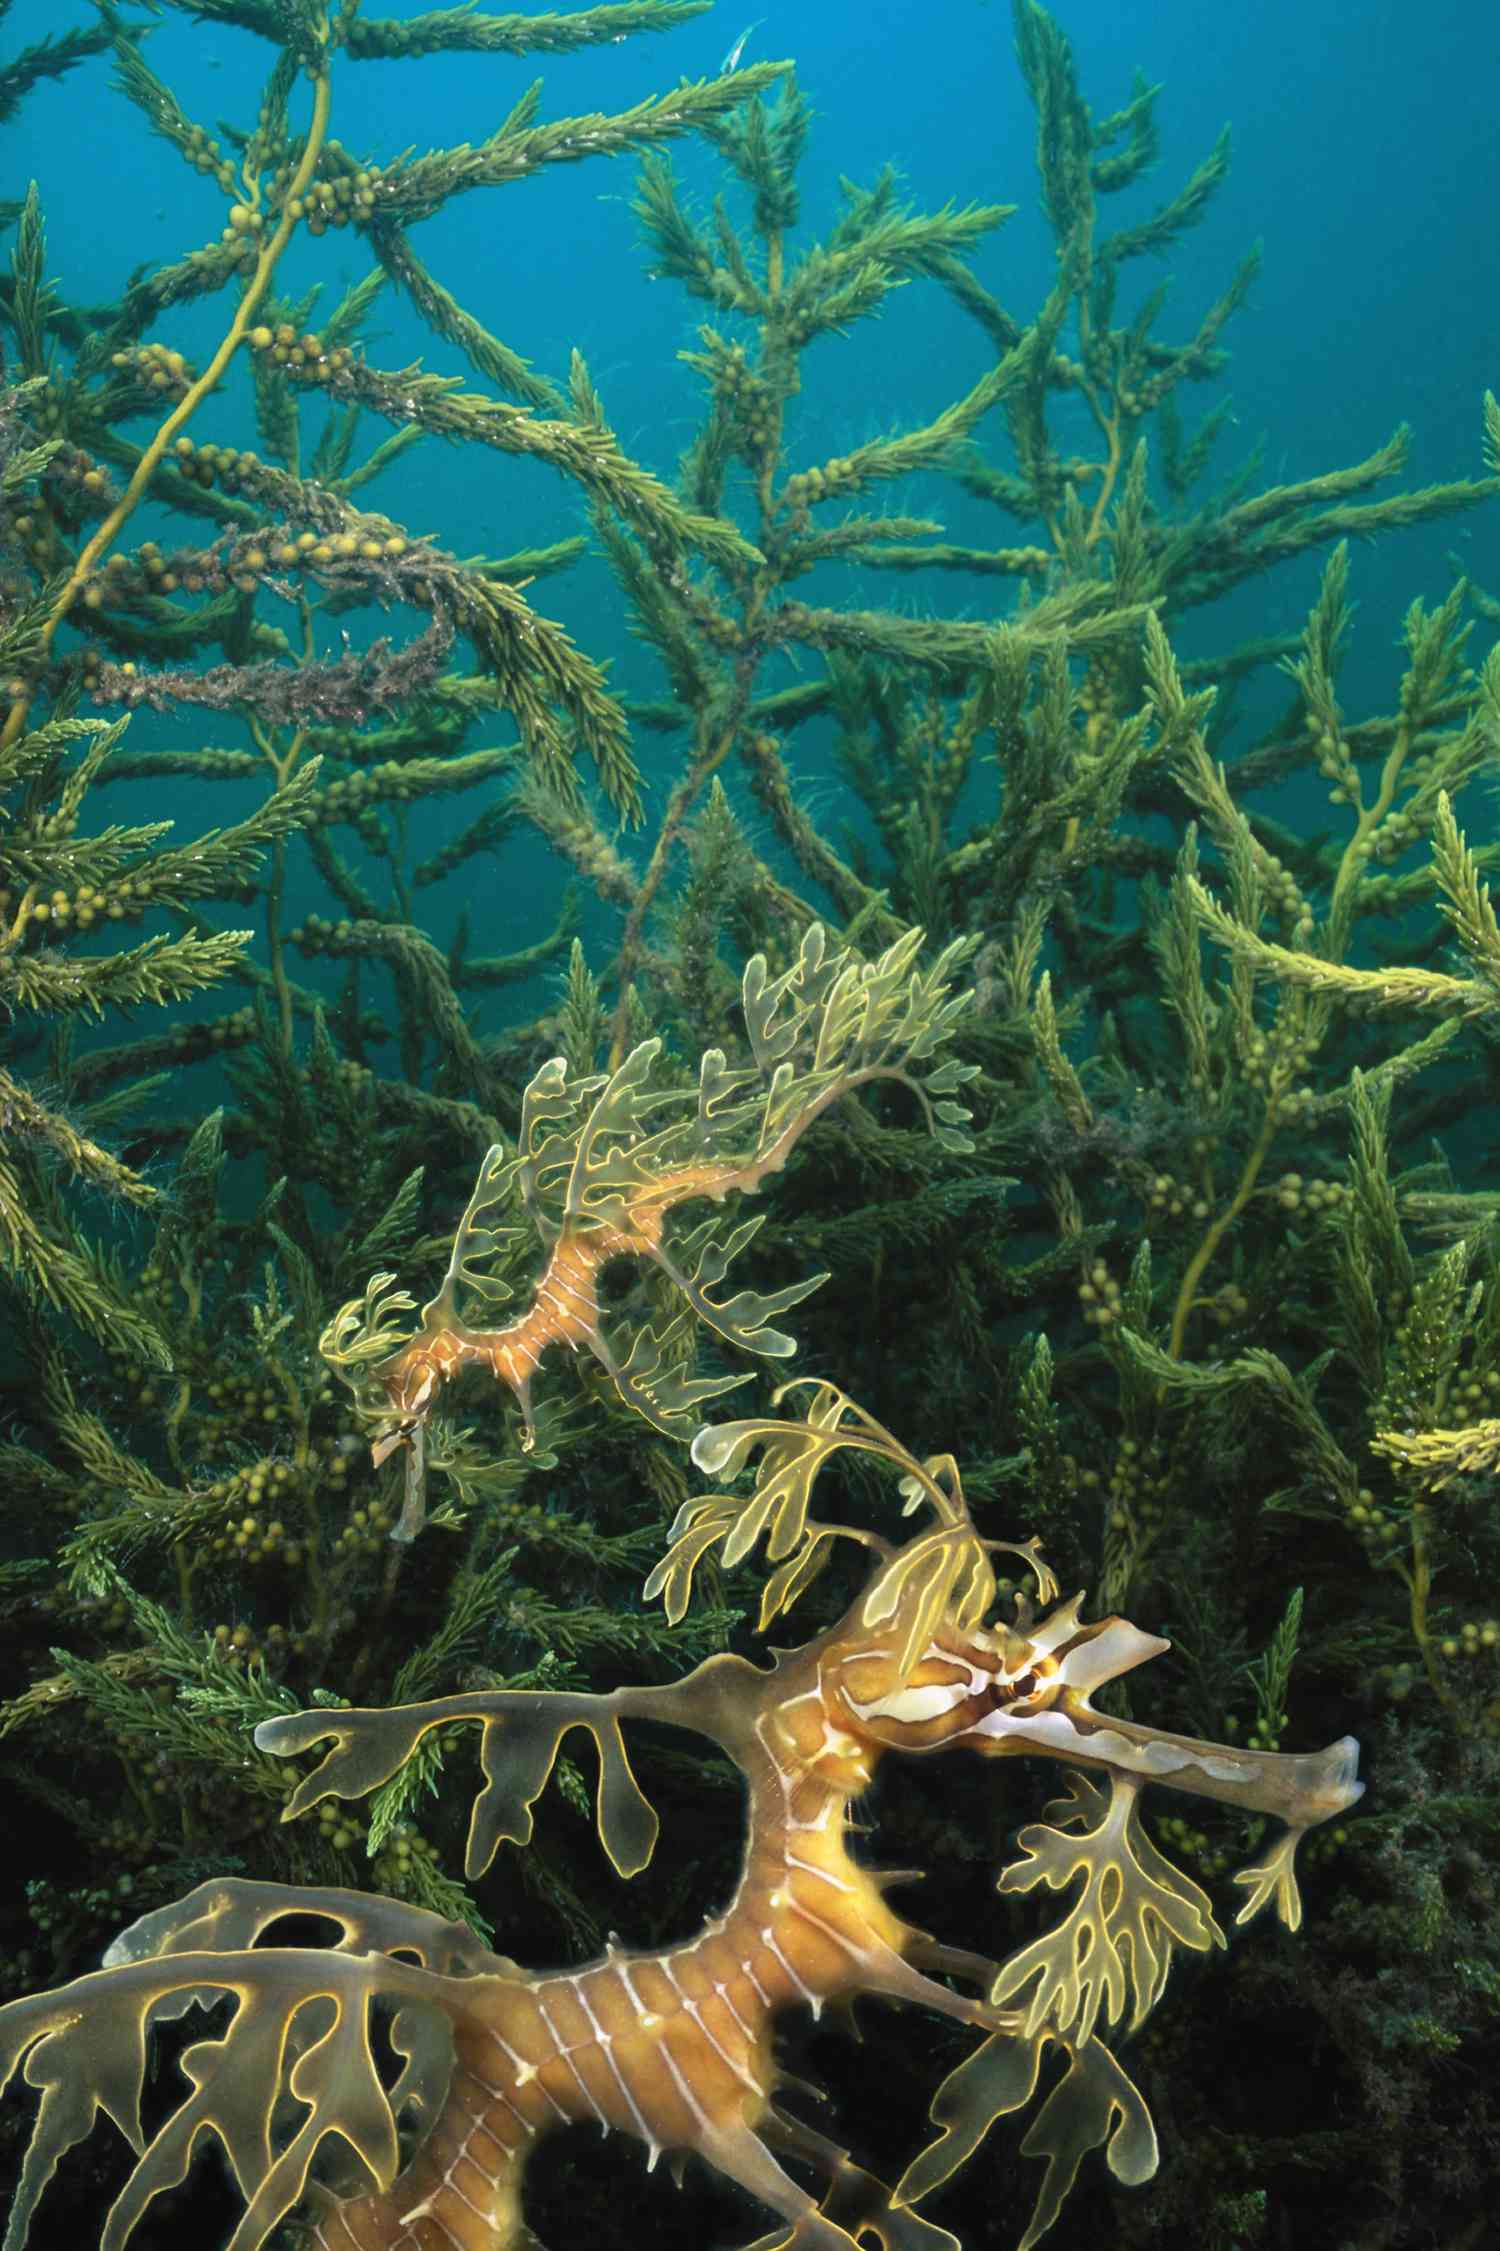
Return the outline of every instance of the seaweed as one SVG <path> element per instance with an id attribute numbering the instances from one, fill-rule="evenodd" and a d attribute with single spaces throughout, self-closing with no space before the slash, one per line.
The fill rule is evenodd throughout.
<path id="1" fill-rule="evenodd" d="M 1288 484 L 1239 459 L 1220 384 L 1252 261 L 1175 330 L 1156 268 L 1226 177 L 1227 141 L 1159 195 L 1155 87 L 1106 107 L 1057 21 L 1027 0 L 1013 14 L 1057 279 L 1040 304 L 1013 310 L 980 277 L 1016 177 L 975 208 L 916 209 L 886 174 L 803 216 L 810 106 L 788 64 L 743 64 L 606 115 L 552 111 L 572 51 L 650 33 L 667 81 L 693 0 L 517 17 L 444 9 L 398 22 L 300 0 L 171 0 L 171 13 L 260 42 L 268 67 L 254 115 L 199 121 L 155 70 L 154 9 L 98 10 L 0 69 L 0 104 L 58 77 L 165 141 L 213 222 L 92 305 L 69 300 L 35 194 L 15 185 L 0 426 L 0 1279 L 6 1310 L 3 1779 L 36 1820 L 34 1882 L 3 1905 L 9 1993 L 83 1976 L 110 1930 L 212 1879 L 384 1893 L 487 1938 L 435 1729 L 372 1799 L 278 1823 L 291 1773 L 248 1732 L 299 1708 L 663 1686 L 796 1598 L 815 1628 L 851 1595 L 852 1545 L 811 1514 L 803 1440 L 780 1439 L 777 1488 L 696 1495 L 685 1444 L 703 1404 L 789 1344 L 881 1420 L 951 1448 L 976 1526 L 1024 1521 L 1067 1582 L 1172 1632 L 1153 1707 L 1172 1732 L 1258 1751 L 1356 1729 L 1372 1746 L 1372 1790 L 1307 1840 L 1299 1943 L 1216 1964 L 1212 2011 L 1153 2012 L 1141 2041 L 1173 2114 L 1151 2212 L 1084 2172 L 1076 2225 L 1129 2242 L 1179 2222 L 1224 2245 L 1334 2228 L 1393 2250 L 1469 2226 L 1493 2135 L 1497 1440 L 1500 1320 L 1492 1112 L 1499 960 L 1486 797 L 1500 733 L 1493 596 L 1466 580 L 1421 591 L 1383 691 L 1354 669 L 1354 545 L 1494 501 L 1500 422 L 1490 399 L 1469 475 L 1407 490 L 1405 438 Z M 676 464 L 632 457 L 587 366 L 545 369 L 463 305 L 420 232 L 447 204 L 613 154 L 633 164 L 647 269 L 699 309 L 700 422 Z M 406 155 L 339 144 L 360 74 L 443 52 L 550 68 L 477 145 Z M 531 1958 L 596 1951 L 619 1903 L 578 1838 L 591 1795 L 565 1743 L 527 1850 L 504 1846 L 503 1943 Z M 647 1742 L 641 1784 L 694 1850 L 635 1883 L 642 1943 L 662 1940 L 738 1847 L 721 1759 Z M 562 480 L 553 536 L 509 554 L 458 555 L 412 474 L 439 440 L 495 475 L 540 462 Z M 895 293 L 963 311 L 976 357 L 899 429 L 863 437 L 854 403 Z M 530 1387 L 447 1382 L 443 1339 L 503 1335 L 565 1241 L 600 1295 Z M 1136 1867 L 1169 1852 L 1186 1886 L 1257 1868 L 1247 1904 L 1291 1904 L 1259 1813 L 1209 1803 L 1129 1823 Z M 878 1804 L 890 1841 L 968 1916 L 976 1842 L 894 1765 Z M 655 695 L 621 694 L 602 638 L 563 630 L 551 594 L 586 554 L 605 567 L 661 677 Z M 1111 1817 L 1083 1795 L 1017 1810 L 1028 1916 Z M 1215 602 L 1313 556 L 1323 575 L 1302 631 L 1214 642 Z M 465 374 L 381 364 L 377 318 L 395 292 Z M 1017 2072 L 983 2050 L 946 2101 L 950 2155 Z M 732 1212 L 674 1202 L 610 1264 L 624 1213 L 708 1164 Z M 292 238 L 366 261 L 324 299 L 285 293 Z M 520 921 L 489 876 L 517 853 L 555 879 L 550 913 Z M 880 2133 L 908 2114 L 900 2048 L 857 2079 Z M 844 447 L 803 410 L 808 352 L 827 361 Z M 700 204 L 665 152 L 691 134 L 724 190 Z M 963 2194 L 1002 2207 L 1011 2178 L 988 2148 L 973 2153 Z M 913 990 L 937 1010 L 940 1058 L 895 1037 Z M 953 497 L 995 511 L 995 540 L 947 538 Z M 935 1541 L 920 1583 L 960 1595 L 956 1544 Z M 186 306 L 217 317 L 207 353 L 181 352 Z M 840 1449 L 852 1524 L 873 1458 Z M 231 810 L 166 824 L 179 785 Z M 670 2223 L 695 2242 L 720 2223 L 690 2197 Z M 435 902 L 456 873 L 474 898 L 450 927 Z M 861 1050 L 873 990 L 895 1044 Z M 1117 1681 L 1100 1702 L 1127 1729 L 1137 1684 Z M 80 2241 L 101 2207 L 70 2167 Z M 898 2207 L 849 2178 L 895 2242 Z"/>

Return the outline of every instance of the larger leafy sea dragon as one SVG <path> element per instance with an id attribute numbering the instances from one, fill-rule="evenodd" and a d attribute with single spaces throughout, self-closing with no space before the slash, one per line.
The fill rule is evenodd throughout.
<path id="1" fill-rule="evenodd" d="M 698 1561 L 715 1546 L 729 1563 L 767 1545 L 763 1627 L 798 1597 L 841 1536 L 860 1540 L 873 1559 L 868 1582 L 837 1625 L 766 1667 L 720 1654 L 679 1682 L 597 1695 L 517 1691 L 462 1695 L 384 1710 L 322 1709 L 263 1721 L 255 1740 L 280 1758 L 332 1743 L 285 1808 L 291 1819 L 331 1796 L 355 1800 L 396 1774 L 432 1731 L 477 1722 L 485 1784 L 471 1815 L 467 1872 L 481 1875 L 503 1839 L 521 1846 L 564 1737 L 585 1730 L 597 1744 L 599 1835 L 617 1870 L 633 1875 L 651 1859 L 658 1822 L 629 1769 L 621 1723 L 650 1719 L 708 1737 L 744 1775 L 750 1811 L 741 1877 L 730 1905 L 690 1940 L 651 1954 L 614 1945 L 587 1966 L 535 1974 L 488 1951 L 468 1929 L 388 1898 L 231 1880 L 211 1882 L 125 1931 L 98 1972 L 0 2009 L 0 2086 L 18 2070 L 42 2096 L 5 2248 L 21 2251 L 46 2182 L 103 2109 L 138 2155 L 98 2237 L 102 2251 L 121 2251 L 152 2200 L 182 2181 L 200 2141 L 218 2139 L 244 2205 L 229 2251 L 255 2251 L 303 2198 L 317 2251 L 535 2251 L 521 2208 L 525 2163 L 546 2133 L 579 2120 L 635 2137 L 649 2154 L 693 2152 L 746 2189 L 778 2222 L 753 2251 L 958 2251 L 958 2239 L 915 2208 L 972 2154 L 996 2116 L 1022 2109 L 1050 2081 L 1020 2148 L 1045 2166 L 1022 2251 L 1038 2242 L 1094 2147 L 1123 2182 L 1144 2181 L 1157 2163 L 1150 2113 L 1103 2035 L 1140 2024 L 1162 1995 L 1173 1954 L 1223 1942 L 1207 1895 L 1163 1858 L 1139 1824 L 1140 1792 L 1156 1783 L 1282 1819 L 1283 1838 L 1243 1874 L 1242 1923 L 1270 1900 L 1297 1927 L 1296 1839 L 1360 1795 L 1352 1738 L 1312 1754 L 1270 1754 L 1188 1739 L 1096 1710 L 1096 1691 L 1169 1645 L 1116 1616 L 1085 1624 L 1078 1596 L 1063 1602 L 1035 1544 L 983 1540 L 972 1525 L 952 1456 L 918 1460 L 831 1385 L 815 1384 L 801 1420 L 758 1418 L 704 1428 L 693 1447 L 699 1467 L 731 1479 L 755 1459 L 754 1487 L 686 1503 L 650 1586 L 681 1616 Z M 1021 1858 L 998 1877 L 1003 1893 L 1078 1889 L 1064 1919 L 1003 1961 L 940 1944 L 894 1912 L 884 1877 L 852 1856 L 848 1813 L 885 1755 L 962 1751 L 989 1760 L 1036 1754 L 1067 1765 L 1067 1795 L 1019 1835 Z M 781 2104 L 771 2037 L 779 2016 L 861 1992 L 891 1997 L 972 2027 L 978 2042 L 935 2094 L 936 2137 L 890 2187 Z M 832 1455 L 852 1449 L 895 1468 L 915 1534 L 895 1548 L 871 1530 L 811 1518 L 813 1482 Z M 177 2063 L 186 2087 L 148 2136 L 139 2115 L 151 2033 L 199 2010 Z M 1021 1557 L 1047 1610 L 997 1612 L 996 1550 Z M 311 1915 L 332 1933 L 321 1951 L 278 1941 Z"/>

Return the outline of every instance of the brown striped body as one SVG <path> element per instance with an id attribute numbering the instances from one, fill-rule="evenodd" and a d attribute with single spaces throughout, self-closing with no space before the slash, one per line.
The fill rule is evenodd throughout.
<path id="1" fill-rule="evenodd" d="M 660 1247 L 666 1214 L 680 1202 L 719 1197 L 753 1184 L 764 1167 L 705 1164 L 675 1169 L 632 1194 L 621 1224 L 566 1229 L 557 1237 L 525 1313 L 495 1328 L 470 1328 L 445 1315 L 436 1325 L 426 1326 L 381 1370 L 381 1383 L 393 1414 L 404 1423 L 426 1417 L 443 1385 L 468 1367 L 482 1367 L 511 1391 L 529 1414 L 529 1387 L 544 1354 L 553 1346 L 590 1350 L 609 1364 L 600 1328 L 599 1278 L 615 1259 L 652 1257 Z"/>
<path id="2" fill-rule="evenodd" d="M 652 2164 L 661 2150 L 706 2149 L 731 2132 L 761 2123 L 773 2092 L 772 2027 L 778 2013 L 879 1984 L 882 1969 L 900 1959 L 907 1928 L 886 1907 L 877 1881 L 850 1858 L 846 1845 L 848 1800 L 868 1783 L 877 1751 L 830 1721 L 820 1665 L 794 1660 L 785 1697 L 763 1708 L 747 1760 L 751 1826 L 741 1878 L 730 1906 L 692 1939 L 654 1956 L 616 1948 L 578 1972 L 473 1980 L 468 2010 L 456 2024 L 456 2068 L 447 2108 L 394 2190 L 337 2207 L 313 2233 L 324 2251 L 515 2251 L 530 2241 L 520 2214 L 520 2184 L 526 2156 L 544 2134 L 561 2125 L 593 2122 L 643 2141 Z"/>
<path id="3" fill-rule="evenodd" d="M 37 2197 L 100 2106 L 132 2130 L 153 2019 L 221 1994 L 237 2004 L 225 2036 L 183 2055 L 195 2091 L 147 2141 L 106 2222 L 106 2240 L 122 2245 L 147 2202 L 182 2180 L 184 2159 L 205 2129 L 220 2138 L 247 2203 L 235 2243 L 254 2251 L 305 2194 L 323 2141 L 339 2141 L 381 2188 L 340 2201 L 324 2188 L 310 2231 L 319 2251 L 539 2251 L 522 2214 L 526 2158 L 545 2133 L 577 2122 L 632 2135 L 648 2153 L 692 2152 L 778 2217 L 782 2251 L 958 2251 L 959 2240 L 916 2208 L 970 2156 L 994 2119 L 1031 2103 L 1053 2047 L 1063 2063 L 1023 2147 L 1048 2159 L 1027 2244 L 1045 2230 L 1092 2149 L 1127 2183 L 1147 2179 L 1157 2160 L 1150 2112 L 1099 2032 L 1155 2005 L 1173 1947 L 1202 1953 L 1221 1938 L 1205 1893 L 1172 1870 L 1135 1824 L 1139 1788 L 1154 1779 L 1286 1820 L 1288 1838 L 1242 1876 L 1254 1892 L 1241 1920 L 1271 1896 L 1295 1926 L 1290 1854 L 1299 1834 L 1358 1797 L 1353 1740 L 1295 1756 L 1200 1742 L 1093 1709 L 1091 1693 L 1165 1646 L 1119 1617 L 1082 1625 L 1078 1597 L 990 1630 L 952 1610 L 934 1615 L 925 1644 L 879 1580 L 838 1626 L 766 1670 L 721 1653 L 678 1682 L 593 1694 L 497 1690 L 386 1710 L 324 1709 L 263 1720 L 256 1743 L 276 1756 L 334 1742 L 291 1800 L 294 1813 L 328 1795 L 363 1796 L 402 1768 L 424 1735 L 464 1719 L 483 1723 L 485 1788 L 475 1806 L 466 1866 L 482 1873 L 502 1837 L 522 1845 L 564 1737 L 585 1728 L 599 1748 L 598 1835 L 622 1875 L 649 1864 L 659 1825 L 626 1760 L 620 1722 L 641 1719 L 702 1733 L 732 1759 L 749 1788 L 749 1833 L 735 1897 L 694 1939 L 650 1955 L 616 1948 L 581 1969 L 531 1975 L 426 1909 L 341 1890 L 212 1880 L 122 1932 L 103 1970 L 0 2009 L 0 2084 L 24 2061 L 30 2084 L 47 2090 L 17 2201 L 19 2250 Z M 886 1883 L 848 1855 L 848 1809 L 888 1749 L 921 1755 L 961 1747 L 993 1760 L 1028 1749 L 1090 1770 L 1053 1817 L 1022 1832 L 1023 1861 L 1001 1875 L 1002 1892 L 1087 1880 L 1098 1901 L 1000 1963 L 906 1926 L 885 1905 Z M 772 2039 L 780 2013 L 859 1992 L 907 2001 L 985 2036 L 937 2090 L 934 2140 L 891 2187 L 778 2104 Z M 332 1949 L 258 1945 L 286 1916 L 323 1916 L 340 1934 Z M 391 2044 L 406 2060 L 394 2085 L 380 2069 L 376 2011 L 392 2011 Z M 88 2101 L 49 2102 L 50 2090 L 83 2084 Z M 423 2131 L 403 2171 L 401 2130 Z M 909 1604 L 928 1599 L 921 1579 L 905 1573 Z M 977 1985 L 986 1998 L 968 1998 L 938 1976 Z"/>

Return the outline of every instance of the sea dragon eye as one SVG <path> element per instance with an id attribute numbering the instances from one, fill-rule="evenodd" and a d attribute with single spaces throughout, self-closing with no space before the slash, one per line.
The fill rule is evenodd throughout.
<path id="1" fill-rule="evenodd" d="M 990 1710 L 1001 1709 L 1032 1694 L 1040 1685 L 1036 1673 L 1030 1669 L 1013 1681 L 1008 1681 L 996 1676 L 987 1690 L 987 1705 Z"/>

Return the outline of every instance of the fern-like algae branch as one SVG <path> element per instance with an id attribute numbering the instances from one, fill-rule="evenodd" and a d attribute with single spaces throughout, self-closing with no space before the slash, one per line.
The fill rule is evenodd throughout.
<path id="1" fill-rule="evenodd" d="M 313 112 L 303 151 L 279 217 L 258 256 L 253 273 L 228 328 L 203 371 L 168 414 L 141 455 L 123 495 L 81 551 L 42 628 L 41 648 L 44 653 L 99 562 L 140 502 L 174 438 L 217 385 L 252 324 L 256 310 L 266 294 L 283 251 L 295 230 L 300 198 L 316 172 L 328 131 L 331 103 L 331 83 L 327 58 L 328 11 L 321 11 L 316 24 L 317 64 L 312 68 Z M 31 699 L 25 695 L 13 702 L 0 735 L 0 750 L 10 747 L 25 725 Z"/>

